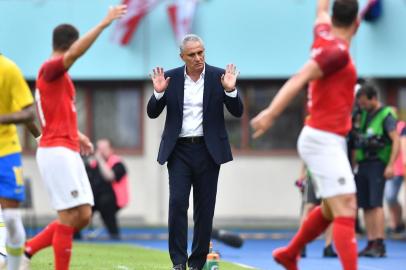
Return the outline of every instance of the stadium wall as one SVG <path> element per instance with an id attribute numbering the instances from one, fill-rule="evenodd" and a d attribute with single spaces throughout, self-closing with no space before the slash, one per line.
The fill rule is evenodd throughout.
<path id="1" fill-rule="evenodd" d="M 224 66 L 230 62 L 235 62 L 241 71 L 241 78 L 249 79 L 264 78 L 286 78 L 296 71 L 308 57 L 308 53 L 312 38 L 312 29 L 315 13 L 315 1 L 286 0 L 230 1 L 201 0 L 197 9 L 193 30 L 205 40 L 207 61 L 213 65 Z M 72 23 L 83 33 L 100 21 L 105 14 L 108 6 L 120 2 L 111 0 L 0 0 L 0 28 L 1 52 L 14 59 L 21 68 L 28 79 L 35 79 L 39 66 L 50 54 L 52 28 L 61 23 Z M 113 26 L 104 33 L 88 53 L 72 68 L 71 73 L 75 79 L 99 80 L 114 79 L 147 79 L 151 69 L 158 65 L 168 69 L 181 64 L 178 54 L 178 50 L 166 11 L 169 0 L 164 0 L 142 21 L 130 45 L 125 47 L 118 45 L 112 41 Z M 406 69 L 404 65 L 406 41 L 406 36 L 402 34 L 406 23 L 406 1 L 383 1 L 383 15 L 376 23 L 363 23 L 353 43 L 352 53 L 361 77 L 405 77 Z"/>
<path id="2" fill-rule="evenodd" d="M 193 29 L 205 40 L 207 62 L 221 67 L 231 62 L 236 63 L 241 71 L 241 78 L 250 80 L 263 79 L 283 79 L 293 74 L 308 57 L 308 50 L 311 43 L 314 14 L 314 1 L 279 0 L 236 1 L 201 0 L 198 8 Z M 275 220 L 294 220 L 299 216 L 300 196 L 293 184 L 298 175 L 300 162 L 294 152 L 290 155 L 235 155 L 235 161 L 225 165 L 221 169 L 215 222 L 223 224 L 275 224 Z M 34 80 L 40 64 L 50 55 L 51 31 L 57 24 L 67 22 L 76 25 L 83 34 L 105 15 L 106 7 L 120 1 L 104 0 L 0 0 L 0 51 L 14 60 L 20 67 L 28 80 Z M 169 1 L 164 1 L 141 22 L 130 46 L 124 47 L 112 42 L 112 27 L 106 31 L 84 57 L 72 68 L 71 73 L 75 80 L 137 80 L 145 84 L 144 95 L 144 105 L 152 92 L 147 76 L 152 68 L 158 65 L 167 69 L 180 65 L 179 53 L 166 13 L 166 6 Z M 143 133 L 144 137 L 142 155 L 124 155 L 130 173 L 132 200 L 130 206 L 121 212 L 120 216 L 130 222 L 151 225 L 165 225 L 167 218 L 168 184 L 166 168 L 158 165 L 156 157 L 164 116 L 153 122 L 144 115 Z M 401 34 L 406 21 L 406 1 L 384 1 L 384 15 L 378 22 L 361 26 L 352 51 L 360 76 L 384 78 L 398 78 L 406 76 L 405 59 L 406 36 Z M 33 155 L 27 154 L 24 158 L 25 175 L 33 180 L 34 210 L 39 217 L 53 215 L 44 187 L 40 179 Z"/>

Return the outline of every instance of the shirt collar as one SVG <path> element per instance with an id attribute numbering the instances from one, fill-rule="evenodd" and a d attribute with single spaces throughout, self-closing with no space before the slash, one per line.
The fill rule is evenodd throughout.
<path id="1" fill-rule="evenodd" d="M 200 76 L 200 78 L 204 78 L 205 74 L 205 66 L 204 64 L 204 68 Z M 187 75 L 189 77 L 186 72 L 186 66 L 185 64 L 184 71 L 184 76 L 186 79 Z"/>

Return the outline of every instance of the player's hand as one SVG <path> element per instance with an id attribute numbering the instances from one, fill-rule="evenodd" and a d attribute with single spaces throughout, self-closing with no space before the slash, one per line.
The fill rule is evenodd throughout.
<path id="1" fill-rule="evenodd" d="M 252 119 L 250 123 L 254 133 L 252 137 L 255 139 L 258 138 L 264 134 L 273 124 L 274 120 L 269 110 L 265 109 L 255 117 Z"/>
<path id="2" fill-rule="evenodd" d="M 91 142 L 88 137 L 80 133 L 79 134 L 80 152 L 82 155 L 87 156 L 93 153 L 94 149 L 94 147 L 92 143 Z"/>
<path id="3" fill-rule="evenodd" d="M 161 93 L 165 91 L 169 85 L 170 77 L 167 77 L 165 80 L 164 73 L 164 69 L 161 67 L 155 67 L 157 68 L 153 69 L 153 74 L 150 74 L 153 84 L 153 86 L 156 92 Z"/>
<path id="4" fill-rule="evenodd" d="M 394 177 L 394 172 L 393 165 L 387 165 L 385 169 L 384 174 L 385 179 L 390 179 Z"/>
<path id="5" fill-rule="evenodd" d="M 100 151 L 96 150 L 94 154 L 94 156 L 97 161 L 102 160 L 103 160 L 103 157 Z"/>
<path id="6" fill-rule="evenodd" d="M 224 73 L 221 77 L 221 82 L 224 89 L 228 92 L 234 91 L 236 86 L 236 81 L 239 74 L 239 72 L 234 64 L 229 64 L 226 66 L 225 75 Z"/>
<path id="7" fill-rule="evenodd" d="M 113 21 L 122 17 L 127 13 L 127 5 L 118 5 L 114 6 L 110 6 L 108 12 L 108 13 L 102 22 L 103 27 L 106 27 L 110 25 Z"/>

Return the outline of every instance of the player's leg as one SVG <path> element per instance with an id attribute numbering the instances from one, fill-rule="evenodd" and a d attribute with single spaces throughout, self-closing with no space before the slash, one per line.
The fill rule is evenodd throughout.
<path id="1" fill-rule="evenodd" d="M 50 197 L 53 208 L 57 210 L 58 214 L 58 220 L 53 222 L 42 232 L 26 243 L 26 250 L 27 254 L 32 255 L 44 247 L 54 245 L 56 270 L 61 270 L 68 269 L 71 249 L 73 233 L 87 225 L 90 220 L 91 214 L 91 205 L 93 205 L 93 197 L 89 181 L 82 161 L 78 153 L 63 147 L 48 147 L 46 148 L 39 148 L 37 152 L 37 159 L 38 165 L 41 175 Z"/>
<path id="2" fill-rule="evenodd" d="M 15 270 L 19 269 L 21 258 L 23 254 L 24 248 L 24 244 L 26 236 L 22 221 L 20 210 L 18 209 L 19 205 L 18 201 L 0 198 L 0 204 L 4 207 L 3 214 L 4 222 L 6 226 L 6 239 L 7 261 L 7 269 L 11 270 Z"/>
<path id="3" fill-rule="evenodd" d="M 18 270 L 23 252 L 25 239 L 26 237 L 19 208 L 20 202 L 24 200 L 24 183 L 22 173 L 21 153 L 15 153 L 1 158 L 1 164 L 6 168 L 0 168 L 1 172 L 0 181 L 0 204 L 3 209 L 3 217 L 6 228 L 6 249 L 8 254 L 7 257 L 7 268 L 10 270 Z"/>
<path id="4" fill-rule="evenodd" d="M 56 225 L 53 239 L 52 244 L 54 250 L 55 270 L 68 270 L 71 256 L 73 237 L 75 231 L 80 230 L 87 226 L 89 224 L 91 217 L 91 206 L 87 204 L 88 205 L 81 205 L 70 209 L 62 210 L 58 211 L 59 223 Z"/>
<path id="5" fill-rule="evenodd" d="M 326 204 L 331 210 L 334 219 L 333 222 L 333 240 L 338 254 L 344 270 L 357 270 L 357 244 L 355 236 L 355 226 L 356 204 L 356 198 L 355 194 L 344 194 L 325 199 Z"/>
<path id="6" fill-rule="evenodd" d="M 4 220 L 3 215 L 3 211 L 0 204 L 0 269 L 6 265 L 6 229 Z"/>
<path id="7" fill-rule="evenodd" d="M 325 179 L 329 178 L 330 172 L 330 168 L 334 163 L 329 152 L 325 150 L 335 144 L 335 139 L 330 143 L 331 140 L 330 135 L 315 129 L 307 127 L 304 127 L 300 135 L 298 142 L 298 147 L 299 153 L 302 159 L 311 173 L 317 195 L 322 194 L 325 185 L 322 183 L 318 183 L 320 179 Z M 325 231 L 331 222 L 331 220 L 322 212 L 322 208 L 318 206 L 311 211 L 301 225 L 298 231 L 288 245 L 288 246 L 274 250 L 273 255 L 275 260 L 289 270 L 297 270 L 297 257 L 304 246 Z"/>

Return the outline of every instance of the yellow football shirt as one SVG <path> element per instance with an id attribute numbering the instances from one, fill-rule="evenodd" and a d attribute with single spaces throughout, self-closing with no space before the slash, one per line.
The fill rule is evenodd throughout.
<path id="1" fill-rule="evenodd" d="M 33 98 L 30 90 L 20 70 L 14 62 L 0 54 L 0 115 L 7 114 L 22 110 L 25 107 L 33 103 Z M 0 157 L 21 151 L 21 147 L 19 142 L 16 125 L 12 124 L 0 124 Z"/>

